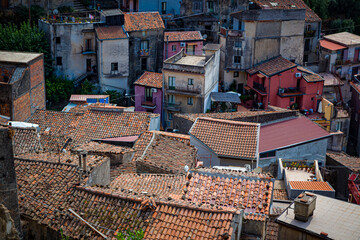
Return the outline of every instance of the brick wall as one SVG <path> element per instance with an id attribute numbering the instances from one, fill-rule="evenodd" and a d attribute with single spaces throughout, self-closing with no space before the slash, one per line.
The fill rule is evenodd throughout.
<path id="1" fill-rule="evenodd" d="M 31 89 L 31 114 L 33 114 L 36 110 L 37 109 L 45 109 L 45 90 L 44 83 L 42 83 Z"/>
<path id="2" fill-rule="evenodd" d="M 31 116 L 30 105 L 30 94 L 29 92 L 27 93 L 15 100 L 14 99 L 13 106 L 14 113 L 13 116 L 13 121 L 25 121 Z"/>
<path id="3" fill-rule="evenodd" d="M 41 59 L 35 62 L 31 65 L 30 66 L 30 70 L 31 88 L 32 88 L 38 85 L 39 84 L 44 82 L 44 63 L 42 57 Z"/>

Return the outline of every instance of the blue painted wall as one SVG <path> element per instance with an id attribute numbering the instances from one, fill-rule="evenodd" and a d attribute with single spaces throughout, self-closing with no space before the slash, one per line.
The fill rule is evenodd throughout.
<path id="1" fill-rule="evenodd" d="M 166 2 L 166 14 L 170 14 L 179 15 L 180 13 L 180 4 L 181 0 L 139 0 L 139 12 L 146 11 L 158 11 L 162 16 L 162 2 Z"/>

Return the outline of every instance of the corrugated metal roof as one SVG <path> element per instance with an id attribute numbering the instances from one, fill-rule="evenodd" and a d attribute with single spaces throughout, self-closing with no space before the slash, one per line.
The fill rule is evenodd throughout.
<path id="1" fill-rule="evenodd" d="M 86 102 L 88 98 L 89 99 L 104 99 L 109 97 L 109 95 L 77 95 L 73 94 L 72 96 L 71 94 L 70 101 L 82 101 Z"/>
<path id="2" fill-rule="evenodd" d="M 261 126 L 260 131 L 260 136 L 259 151 L 260 153 L 283 148 L 302 143 L 308 142 L 313 140 L 330 136 L 330 134 L 315 123 L 305 117 L 301 117 L 284 121 L 272 124 Z"/>

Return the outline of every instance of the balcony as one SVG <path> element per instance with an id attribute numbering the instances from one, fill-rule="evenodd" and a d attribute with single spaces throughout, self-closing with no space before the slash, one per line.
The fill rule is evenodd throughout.
<path id="1" fill-rule="evenodd" d="M 149 99 L 145 99 L 145 100 L 141 102 L 141 106 L 144 108 L 149 109 L 155 109 L 157 105 L 156 104 L 156 98 L 152 98 L 151 100 Z"/>
<path id="2" fill-rule="evenodd" d="M 140 49 L 140 56 L 149 56 L 150 49 Z"/>
<path id="3" fill-rule="evenodd" d="M 253 82 L 253 89 L 260 93 L 262 95 L 266 95 L 266 89 L 263 84 L 257 83 L 258 82 Z"/>
<path id="4" fill-rule="evenodd" d="M 308 30 L 304 32 L 304 37 L 306 38 L 310 38 L 315 36 L 316 31 L 314 30 Z"/>
<path id="5" fill-rule="evenodd" d="M 337 59 L 335 63 L 335 65 L 351 65 L 360 64 L 360 60 L 355 61 L 353 60 L 349 60 Z"/>
<path id="6" fill-rule="evenodd" d="M 87 50 L 83 50 L 82 53 L 83 55 L 87 55 L 96 54 L 96 51 L 92 49 L 85 49 Z"/>
<path id="7" fill-rule="evenodd" d="M 164 108 L 170 111 L 179 112 L 180 112 L 181 109 L 180 104 L 181 106 L 181 102 L 169 102 L 165 101 L 164 104 Z"/>
<path id="8" fill-rule="evenodd" d="M 171 86 L 165 85 L 165 89 L 166 88 L 168 93 L 190 95 L 194 96 L 201 94 L 201 87 L 199 86 L 195 88 L 195 86 L 193 85 L 187 85 L 187 87 Z"/>
<path id="9" fill-rule="evenodd" d="M 278 91 L 278 95 L 281 97 L 286 97 L 301 96 L 305 94 L 298 88 L 294 87 L 292 88 L 279 88 Z"/>

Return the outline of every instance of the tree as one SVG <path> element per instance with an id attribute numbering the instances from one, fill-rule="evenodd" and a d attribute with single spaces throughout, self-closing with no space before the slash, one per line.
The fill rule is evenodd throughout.
<path id="1" fill-rule="evenodd" d="M 5 25 L 0 25 L 0 50 L 17 51 L 44 53 L 45 74 L 47 77 L 51 75 L 52 71 L 52 66 L 51 57 L 49 51 L 49 44 L 45 36 L 44 32 L 39 29 L 35 26 L 30 26 L 29 22 L 24 22 L 18 27 L 12 23 Z"/>
<path id="2" fill-rule="evenodd" d="M 49 108 L 53 108 L 59 106 L 59 104 L 65 100 L 68 100 L 70 96 L 73 92 L 74 90 L 74 86 L 72 81 L 58 77 L 53 76 L 46 79 L 46 95 L 48 106 Z"/>
<path id="3" fill-rule="evenodd" d="M 110 103 L 117 104 L 122 103 L 123 101 L 123 97 L 122 93 L 119 92 L 114 90 L 109 90 L 103 93 L 110 96 Z"/>
<path id="4" fill-rule="evenodd" d="M 80 93 L 83 94 L 93 94 L 94 92 L 95 87 L 91 82 L 86 79 L 81 85 L 81 88 Z"/>

